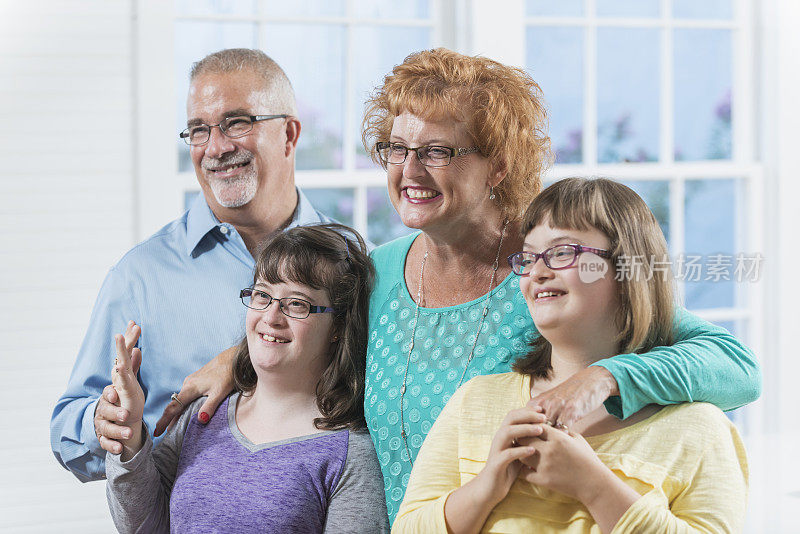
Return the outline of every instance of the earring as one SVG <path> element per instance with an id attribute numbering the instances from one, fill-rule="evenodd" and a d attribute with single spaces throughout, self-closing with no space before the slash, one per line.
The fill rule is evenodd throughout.
<path id="1" fill-rule="evenodd" d="M 494 200 L 496 197 L 493 190 L 493 186 L 490 185 L 489 192 L 489 198 L 490 200 Z"/>

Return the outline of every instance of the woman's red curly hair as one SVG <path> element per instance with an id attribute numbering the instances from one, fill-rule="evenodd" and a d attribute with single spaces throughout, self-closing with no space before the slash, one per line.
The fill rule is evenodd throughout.
<path id="1" fill-rule="evenodd" d="M 426 120 L 455 120 L 464 123 L 467 131 L 483 156 L 488 158 L 496 169 L 507 169 L 506 177 L 494 190 L 503 211 L 509 219 L 518 219 L 542 187 L 542 174 L 551 162 L 550 139 L 547 133 L 548 122 L 544 99 L 540 87 L 524 70 L 507 66 L 488 58 L 463 55 L 444 48 L 414 52 L 384 78 L 384 84 L 377 88 L 367 101 L 362 128 L 362 139 L 365 148 L 375 162 L 380 163 L 374 143 L 389 140 L 394 118 L 406 110 Z"/>

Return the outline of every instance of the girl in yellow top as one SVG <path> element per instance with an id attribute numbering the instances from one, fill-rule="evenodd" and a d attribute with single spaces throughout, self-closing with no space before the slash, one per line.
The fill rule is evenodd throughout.
<path id="1" fill-rule="evenodd" d="M 647 407 L 623 421 L 598 408 L 568 429 L 557 421 L 547 421 L 539 408 L 527 403 L 539 393 L 552 388 L 595 361 L 623 352 L 643 352 L 672 343 L 674 299 L 665 240 L 653 215 L 636 192 L 614 181 L 571 178 L 551 185 L 532 202 L 523 220 L 524 250 L 508 258 L 515 273 L 521 275 L 520 287 L 541 336 L 531 341 L 530 354 L 515 363 L 515 373 L 475 377 L 456 392 L 437 419 L 416 460 L 407 491 L 392 532 L 436 533 L 510 532 L 632 532 L 738 532 L 743 527 L 748 475 L 745 451 L 736 429 L 716 406 L 702 403 Z"/>

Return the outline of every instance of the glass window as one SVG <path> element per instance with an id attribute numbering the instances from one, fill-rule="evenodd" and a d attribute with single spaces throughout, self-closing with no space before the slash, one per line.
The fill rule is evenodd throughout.
<path id="1" fill-rule="evenodd" d="M 583 16 L 584 0 L 560 0 L 556 1 L 550 0 L 526 0 L 526 14 L 529 16 Z"/>
<path id="2" fill-rule="evenodd" d="M 598 16 L 609 17 L 658 17 L 660 0 L 597 0 L 596 8 Z"/>
<path id="3" fill-rule="evenodd" d="M 673 15 L 675 18 L 698 19 L 731 19 L 733 14 L 732 0 L 672 0 L 672 5 Z"/>
<path id="4" fill-rule="evenodd" d="M 370 187 L 367 192 L 368 234 L 369 238 L 374 244 L 379 245 L 390 241 L 398 237 L 408 234 L 415 230 L 407 228 L 402 222 L 390 201 L 385 187 Z"/>
<path id="5" fill-rule="evenodd" d="M 659 106 L 660 90 L 659 31 L 654 29 L 600 28 L 597 33 L 598 123 L 598 162 L 603 163 L 657 161 L 659 154 Z"/>
<path id="6" fill-rule="evenodd" d="M 303 191 L 313 206 L 319 211 L 341 223 L 353 227 L 354 188 L 304 188 Z"/>
<path id="7" fill-rule="evenodd" d="M 388 2 L 377 2 L 373 0 L 353 0 L 354 4 L 354 16 L 361 18 L 388 19 L 425 19 L 430 17 L 430 0 L 411 0 L 400 3 Z"/>
<path id="8" fill-rule="evenodd" d="M 317 17 L 336 17 L 345 15 L 346 0 L 294 0 L 290 1 L 282 0 L 263 0 L 264 12 L 271 17 L 307 17 L 310 15 Z M 307 34 L 302 34 L 304 38 Z"/>
<path id="9" fill-rule="evenodd" d="M 675 103 L 674 122 L 675 126 L 674 155 L 676 161 L 728 159 L 732 158 L 732 108 L 731 95 L 732 79 L 731 30 L 679 29 L 674 32 L 674 97 Z"/>
<path id="10" fill-rule="evenodd" d="M 294 88 L 301 127 L 301 134 L 297 145 L 296 166 L 297 170 L 316 169 L 341 169 L 343 164 L 344 92 L 344 50 L 345 28 L 340 25 L 316 24 L 265 24 L 262 31 L 263 50 L 275 60 L 285 71 Z M 303 45 L 298 47 L 297 39 L 302 35 Z"/>
<path id="11" fill-rule="evenodd" d="M 181 15 L 236 15 L 242 16 L 253 15 L 255 12 L 257 0 L 175 0 L 175 12 Z"/>
<path id="12" fill-rule="evenodd" d="M 687 180 L 685 186 L 685 224 L 683 271 L 678 278 L 685 283 L 685 303 L 688 308 L 696 309 L 715 308 L 728 308 L 736 306 L 736 288 L 742 284 L 735 283 L 736 256 L 739 251 L 736 240 L 737 221 L 742 217 L 736 212 L 739 204 L 739 181 L 734 179 L 714 179 L 710 180 Z"/>
<path id="13" fill-rule="evenodd" d="M 584 65 L 583 61 L 584 33 L 583 28 L 547 27 L 527 27 L 526 69 L 542 89 L 548 106 L 550 125 L 550 136 L 557 163 L 580 163 L 583 158 L 583 133 Z"/>

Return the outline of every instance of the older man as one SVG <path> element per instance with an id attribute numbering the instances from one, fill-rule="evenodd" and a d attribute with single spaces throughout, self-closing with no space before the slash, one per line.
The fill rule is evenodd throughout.
<path id="1" fill-rule="evenodd" d="M 116 451 L 120 444 L 107 438 L 123 437 L 128 428 L 115 424 L 129 415 L 100 396 L 110 381 L 110 371 L 115 358 L 114 334 L 123 332 L 131 319 L 143 328 L 139 343 L 146 360 L 139 375 L 147 398 L 143 421 L 153 430 L 173 391 L 179 390 L 185 377 L 208 362 L 215 354 L 237 343 L 243 334 L 243 310 L 237 291 L 251 283 L 255 248 L 268 234 L 291 226 L 331 221 L 313 208 L 294 182 L 295 151 L 300 129 L 292 87 L 283 70 L 260 50 L 229 49 L 208 56 L 193 66 L 187 105 L 188 127 L 180 135 L 189 145 L 201 193 L 186 213 L 131 250 L 109 271 L 96 301 L 88 331 L 77 357 L 67 388 L 57 403 L 51 419 L 51 447 L 58 461 L 83 481 L 104 478 L 105 449 Z M 199 415 L 212 414 L 227 391 L 209 397 Z"/>

